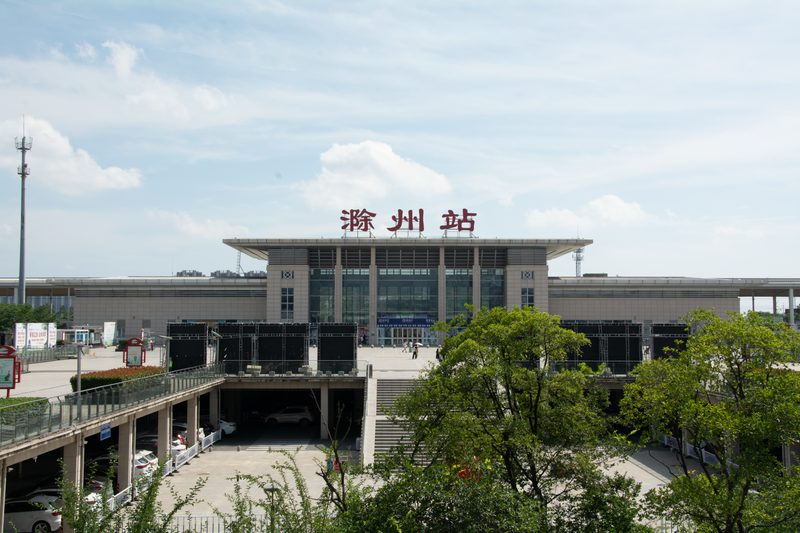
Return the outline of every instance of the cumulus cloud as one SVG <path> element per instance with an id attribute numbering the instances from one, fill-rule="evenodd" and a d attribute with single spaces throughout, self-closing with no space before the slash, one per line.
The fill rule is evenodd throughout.
<path id="1" fill-rule="evenodd" d="M 238 226 L 229 224 L 223 220 L 218 220 L 207 219 L 204 221 L 196 221 L 188 214 L 182 211 L 176 213 L 154 209 L 147 211 L 151 217 L 172 222 L 179 231 L 190 236 L 210 240 L 217 240 L 230 237 L 231 235 L 242 236 L 249 234 L 249 228 L 242 226 Z"/>
<path id="2" fill-rule="evenodd" d="M 591 201 L 581 209 L 581 215 L 566 209 L 551 209 L 544 211 L 534 210 L 527 214 L 527 222 L 529 226 L 537 228 L 550 227 L 554 226 L 572 229 L 586 229 L 604 226 L 623 226 L 641 223 L 647 220 L 648 216 L 637 202 L 628 203 L 614 195 L 604 195 L 604 196 Z"/>
<path id="3" fill-rule="evenodd" d="M 369 199 L 382 198 L 398 192 L 406 192 L 423 193 L 429 196 L 448 192 L 452 189 L 446 177 L 422 165 L 396 154 L 388 144 L 372 141 L 365 141 L 360 143 L 343 145 L 334 144 L 332 148 L 320 155 L 322 170 L 315 181 L 302 184 L 308 204 L 336 209 L 362 204 Z"/>
<path id="4" fill-rule="evenodd" d="M 86 60 L 93 61 L 96 59 L 97 53 L 96 49 L 90 44 L 86 42 L 82 43 L 75 43 L 76 50 L 79 57 Z"/>
<path id="5" fill-rule="evenodd" d="M 49 122 L 28 116 L 25 120 L 26 136 L 33 139 L 33 150 L 29 153 L 27 161 L 31 171 L 32 179 L 40 180 L 59 192 L 71 195 L 86 195 L 98 190 L 109 189 L 123 189 L 137 187 L 141 184 L 142 174 L 137 168 L 124 169 L 116 167 L 102 168 L 85 150 L 73 148 L 68 138 L 55 129 Z M 0 147 L 0 166 L 16 170 L 20 162 L 18 154 L 11 143 L 2 143 Z M 22 119 L 0 122 L 0 138 L 12 138 L 21 136 L 22 128 Z"/>
<path id="6" fill-rule="evenodd" d="M 124 42 L 116 42 L 108 40 L 101 45 L 109 51 L 108 62 L 112 65 L 116 72 L 117 76 L 121 79 L 126 79 L 137 62 L 139 54 L 144 52 L 134 46 Z"/>
<path id="7" fill-rule="evenodd" d="M 227 107 L 227 101 L 225 95 L 217 88 L 204 84 L 194 88 L 193 95 L 196 101 L 205 109 L 211 111 L 216 111 Z"/>

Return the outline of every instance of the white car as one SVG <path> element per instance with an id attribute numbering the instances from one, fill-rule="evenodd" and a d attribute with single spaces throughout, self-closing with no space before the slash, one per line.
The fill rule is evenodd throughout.
<path id="1" fill-rule="evenodd" d="M 62 519 L 60 510 L 63 505 L 63 501 L 57 497 L 41 494 L 29 498 L 6 501 L 5 508 L 5 522 L 2 533 L 22 532 L 43 533 L 49 533 L 60 530 Z"/>
<path id="2" fill-rule="evenodd" d="M 236 431 L 237 426 L 235 422 L 231 422 L 221 419 L 219 421 L 220 428 L 224 435 L 229 435 Z"/>
<path id="3" fill-rule="evenodd" d="M 188 427 L 187 423 L 183 422 L 173 422 L 173 430 L 178 430 L 185 434 L 187 433 Z M 201 442 L 205 436 L 204 431 L 202 427 L 198 426 L 197 433 L 197 442 Z"/>

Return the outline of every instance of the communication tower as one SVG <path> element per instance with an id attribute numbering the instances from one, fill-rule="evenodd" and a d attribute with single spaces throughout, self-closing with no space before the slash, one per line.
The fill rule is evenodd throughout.
<path id="1" fill-rule="evenodd" d="M 576 277 L 581 277 L 581 263 L 584 257 L 584 248 L 582 247 L 574 251 L 573 258 L 576 264 Z"/>
<path id="2" fill-rule="evenodd" d="M 21 178 L 21 222 L 20 245 L 20 265 L 19 276 L 18 303 L 21 305 L 26 303 L 25 284 L 25 185 L 25 178 L 31 173 L 25 161 L 26 152 L 31 150 L 32 146 L 32 138 L 26 138 L 24 130 L 24 116 L 23 118 L 23 136 L 21 142 L 15 137 L 15 145 L 17 150 L 21 151 L 21 165 L 18 169 L 18 173 Z"/>

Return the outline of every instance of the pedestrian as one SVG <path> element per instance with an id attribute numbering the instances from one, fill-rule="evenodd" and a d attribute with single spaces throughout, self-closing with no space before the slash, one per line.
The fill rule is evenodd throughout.
<path id="1" fill-rule="evenodd" d="M 404 340 L 403 345 L 402 353 L 406 353 L 407 351 L 407 341 L 406 343 Z"/>
<path id="2" fill-rule="evenodd" d="M 437 348 L 435 354 L 436 360 L 440 362 L 442 361 L 440 357 L 439 350 L 439 348 Z"/>
<path id="3" fill-rule="evenodd" d="M 418 357 L 418 346 L 415 345 L 413 349 L 413 354 L 412 359 L 417 359 Z"/>

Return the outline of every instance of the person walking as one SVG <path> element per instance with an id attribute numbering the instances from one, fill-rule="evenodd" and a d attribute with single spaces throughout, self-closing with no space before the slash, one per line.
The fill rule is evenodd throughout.
<path id="1" fill-rule="evenodd" d="M 406 353 L 407 351 L 407 341 L 406 343 L 404 340 L 403 345 L 402 353 Z"/>
<path id="2" fill-rule="evenodd" d="M 412 359 L 417 359 L 418 357 L 418 351 L 419 347 L 415 345 L 413 349 L 413 352 Z"/>

